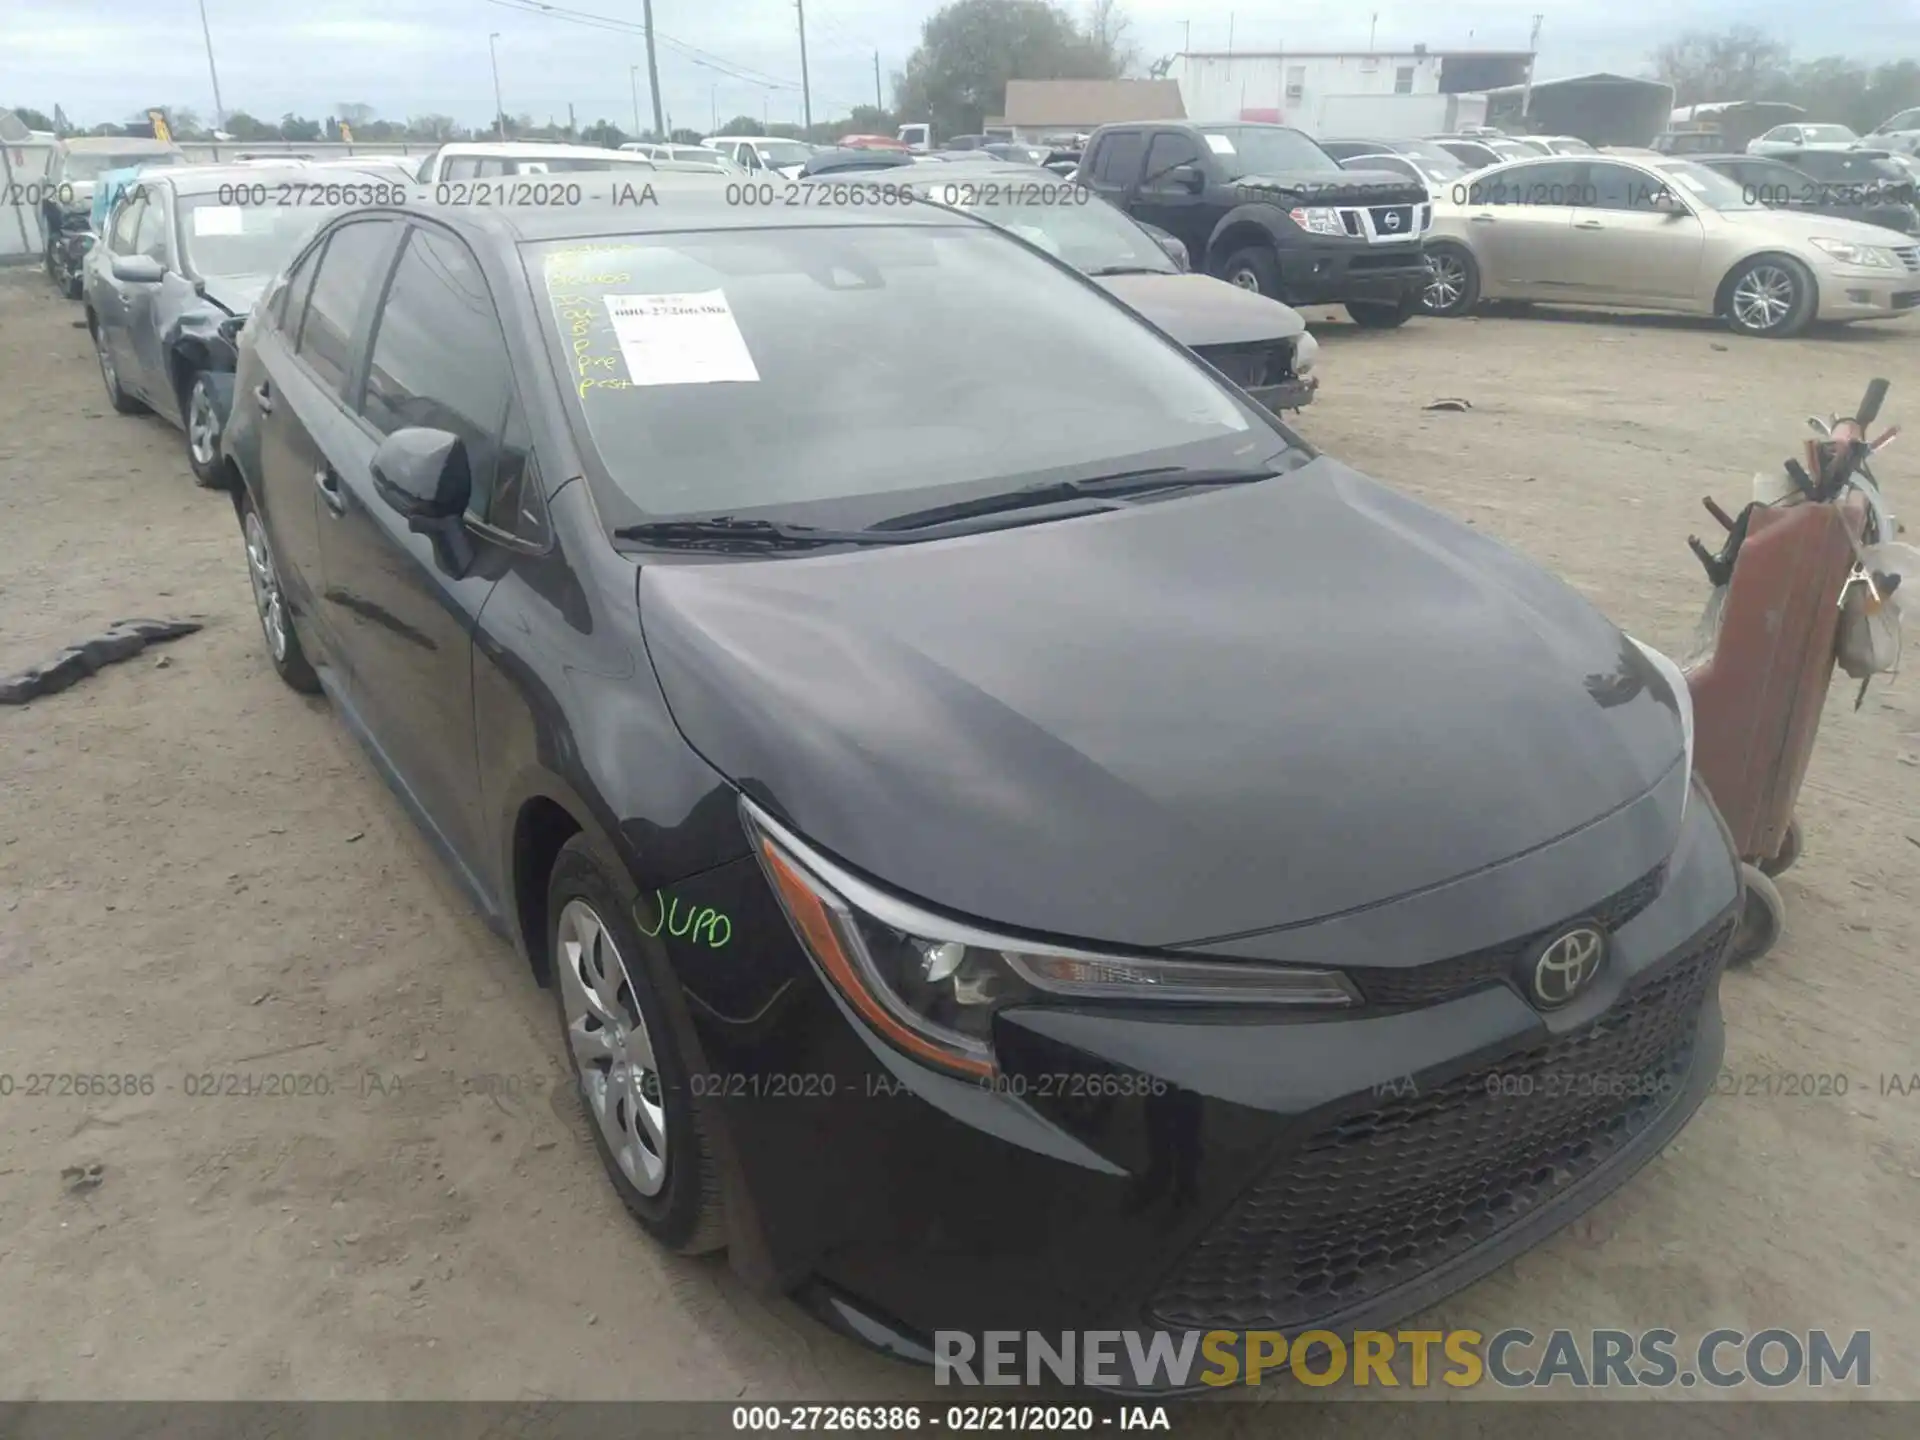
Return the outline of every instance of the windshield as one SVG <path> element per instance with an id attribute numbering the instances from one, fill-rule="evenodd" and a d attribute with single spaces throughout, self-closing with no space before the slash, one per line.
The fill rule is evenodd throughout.
<path id="1" fill-rule="evenodd" d="M 1553 153 L 1563 155 L 1595 153 L 1594 147 L 1582 140 L 1575 138 L 1557 138 L 1545 142 Z"/>
<path id="2" fill-rule="evenodd" d="M 816 153 L 812 146 L 796 141 L 776 139 L 756 142 L 756 147 L 766 162 L 777 167 L 804 163 Z"/>
<path id="3" fill-rule="evenodd" d="M 1659 172 L 1670 178 L 1682 194 L 1695 203 L 1705 205 L 1722 212 L 1761 210 L 1767 207 L 1759 203 L 1757 187 L 1742 184 L 1717 171 L 1696 163 L 1683 161 L 1664 163 L 1658 167 Z"/>
<path id="4" fill-rule="evenodd" d="M 1340 174 L 1341 166 L 1304 133 L 1285 127 L 1228 126 L 1202 126 L 1202 135 L 1225 179 L 1298 172 Z"/>
<path id="5" fill-rule="evenodd" d="M 181 240 L 187 271 L 202 278 L 274 275 L 285 266 L 305 237 L 334 211 L 303 205 L 272 206 L 219 204 L 217 194 L 178 196 Z"/>
<path id="6" fill-rule="evenodd" d="M 608 505 L 656 517 L 811 507 L 808 523 L 863 524 L 949 499 L 940 490 L 997 493 L 1060 470 L 1101 473 L 1147 464 L 1255 464 L 1286 449 L 1288 439 L 1177 348 L 1153 335 L 1097 289 L 1071 279 L 987 227 L 962 223 L 687 232 L 527 245 L 528 263 L 580 423 L 575 424 L 611 485 Z"/>
<path id="7" fill-rule="evenodd" d="M 1851 129 L 1842 125 L 1820 124 L 1801 127 L 1802 143 L 1829 144 L 1837 143 L 1841 144 L 1856 143 L 1859 138 Z"/>
<path id="8" fill-rule="evenodd" d="M 93 180 L 110 170 L 126 168 L 144 168 L 178 164 L 182 157 L 172 152 L 136 152 L 128 154 L 116 154 L 94 151 L 80 152 L 70 152 L 66 158 L 65 173 L 68 178 L 74 180 Z"/>
<path id="9" fill-rule="evenodd" d="M 927 185 L 921 190 L 930 200 L 964 210 L 1012 232 L 1066 264 L 1087 274 L 1145 271 L 1171 274 L 1180 272 L 1157 242 L 1116 208 L 1084 191 L 1075 192 L 1078 198 L 1055 203 L 1023 202 L 1013 197 L 995 194 L 1000 182 L 987 180 L 975 183 L 955 182 Z M 1029 181 L 1014 180 L 1009 188 L 1034 188 Z"/>
<path id="10" fill-rule="evenodd" d="M 1503 159 L 1533 158 L 1542 152 L 1513 140 L 1487 140 L 1486 145 Z"/>
<path id="11" fill-rule="evenodd" d="M 1393 152 L 1413 161 L 1418 169 L 1432 180 L 1447 182 L 1460 178 L 1470 172 L 1458 157 L 1439 144 L 1428 141 L 1397 141 L 1392 144 Z"/>

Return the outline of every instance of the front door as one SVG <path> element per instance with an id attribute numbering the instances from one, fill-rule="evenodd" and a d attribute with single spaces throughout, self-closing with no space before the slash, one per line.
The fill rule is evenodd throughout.
<path id="1" fill-rule="evenodd" d="M 1206 163 L 1192 134 L 1185 131 L 1159 131 L 1151 137 L 1139 186 L 1128 209 L 1134 218 L 1172 233 L 1183 241 L 1197 268 L 1204 268 L 1212 226 L 1211 200 L 1203 194 L 1176 181 L 1173 174 L 1178 167 L 1191 167 L 1204 175 Z"/>
<path id="2" fill-rule="evenodd" d="M 388 763 L 454 857 L 476 876 L 491 870 L 476 762 L 472 699 L 472 636 L 480 610 L 498 577 L 497 555 L 479 535 L 467 535 L 472 563 L 462 571 L 377 493 L 374 454 L 383 438 L 406 426 L 446 430 L 463 441 L 473 482 L 468 514 L 485 518 L 514 408 L 510 364 L 497 309 L 478 262 L 456 236 L 424 223 L 411 228 L 372 330 L 362 398 L 335 412 L 319 439 L 338 484 L 338 496 L 320 515 L 326 587 L 323 605 L 351 663 L 354 704 Z"/>

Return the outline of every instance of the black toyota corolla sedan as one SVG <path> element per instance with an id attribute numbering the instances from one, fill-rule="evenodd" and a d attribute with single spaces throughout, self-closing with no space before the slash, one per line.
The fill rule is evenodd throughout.
<path id="1" fill-rule="evenodd" d="M 540 211 L 350 211 L 312 238 L 245 327 L 225 453 L 271 663 L 296 689 L 322 688 L 491 920 L 552 988 L 562 1046 L 613 1184 L 647 1231 L 681 1252 L 726 1246 L 742 1274 L 901 1354 L 923 1356 L 934 1330 L 1353 1326 L 1406 1314 L 1537 1241 L 1619 1184 L 1695 1111 L 1722 1054 L 1717 988 L 1740 883 L 1718 812 L 1691 780 L 1691 711 L 1677 671 L 1519 555 L 1317 452 L 1088 279 L 980 221 L 930 205 L 762 210 L 727 206 L 720 185 L 660 181 L 652 203 Z"/>

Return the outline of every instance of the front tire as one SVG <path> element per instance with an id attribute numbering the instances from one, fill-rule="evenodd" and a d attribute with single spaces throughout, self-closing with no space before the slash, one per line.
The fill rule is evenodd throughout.
<path id="1" fill-rule="evenodd" d="M 1481 281 L 1477 263 L 1466 247 L 1445 243 L 1428 246 L 1426 256 L 1430 279 L 1422 295 L 1422 309 L 1430 316 L 1453 318 L 1468 314 L 1479 302 Z"/>
<path id="2" fill-rule="evenodd" d="M 1388 329 L 1401 327 L 1421 308 L 1425 292 L 1425 287 L 1409 291 L 1395 302 L 1347 302 L 1345 308 L 1355 324 L 1363 328 L 1376 329 Z"/>
<path id="3" fill-rule="evenodd" d="M 193 374 L 182 409 L 185 424 L 187 456 L 197 484 L 204 488 L 220 488 L 224 482 L 220 453 L 221 424 L 218 409 L 211 392 L 208 372 L 200 371 Z"/>
<path id="4" fill-rule="evenodd" d="M 249 494 L 242 486 L 236 488 L 236 507 L 240 520 L 256 609 L 272 666 L 285 684 L 303 695 L 320 693 L 321 688 L 316 672 L 304 654 L 282 589 L 277 564 L 268 535 Z"/>
<path id="5" fill-rule="evenodd" d="M 1743 862 L 1741 868 L 1744 891 L 1743 907 L 1729 948 L 1728 965 L 1739 967 L 1751 965 L 1771 951 L 1784 932 L 1785 910 L 1783 899 L 1770 878 L 1754 865 Z"/>
<path id="6" fill-rule="evenodd" d="M 1270 247 L 1243 247 L 1229 255 L 1222 266 L 1218 277 L 1237 287 L 1259 293 L 1274 299 L 1280 299 L 1280 273 L 1277 256 Z"/>
<path id="7" fill-rule="evenodd" d="M 695 1096 L 663 995 L 674 982 L 662 959 L 647 949 L 631 918 L 638 896 L 624 868 L 583 834 L 563 844 L 550 877 L 547 906 L 552 985 L 569 1066 L 603 1166 L 623 1203 L 652 1237 L 676 1253 L 694 1255 L 721 1248 L 725 1242 L 724 1210 L 702 1099 Z"/>
<path id="8" fill-rule="evenodd" d="M 1787 338 L 1801 333 L 1813 319 L 1816 295 L 1814 278 L 1801 263 L 1787 256 L 1765 255 L 1748 260 L 1728 278 L 1723 309 L 1729 326 L 1738 333 L 1763 338 Z"/>

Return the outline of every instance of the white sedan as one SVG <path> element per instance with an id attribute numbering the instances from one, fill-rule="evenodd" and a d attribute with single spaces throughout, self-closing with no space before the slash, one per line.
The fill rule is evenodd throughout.
<path id="1" fill-rule="evenodd" d="M 1860 146 L 1864 141 L 1847 126 L 1836 124 L 1785 124 L 1774 127 L 1748 143 L 1747 153 L 1755 155 L 1769 155 L 1814 149 L 1847 149 Z"/>

